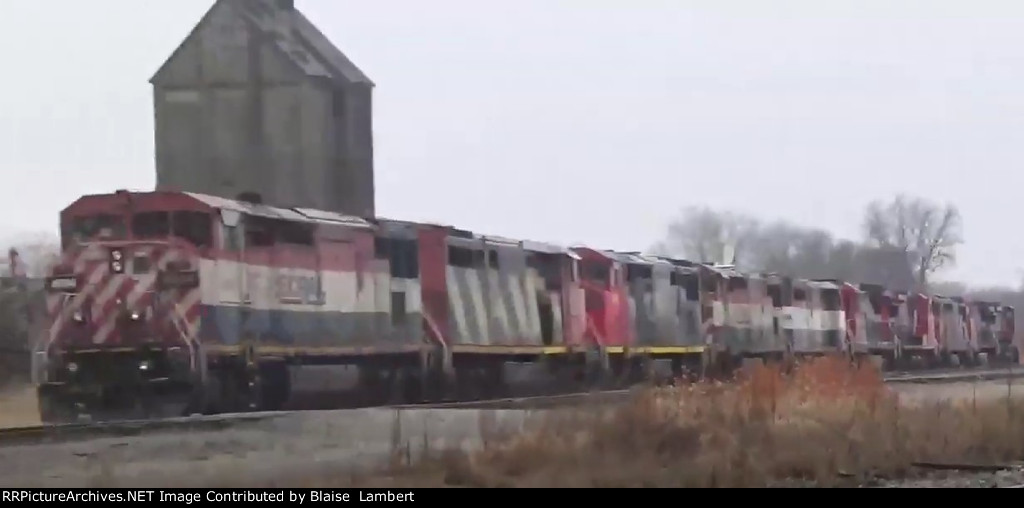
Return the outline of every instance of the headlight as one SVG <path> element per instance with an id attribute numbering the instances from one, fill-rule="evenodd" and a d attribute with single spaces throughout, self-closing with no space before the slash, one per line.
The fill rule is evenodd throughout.
<path id="1" fill-rule="evenodd" d="M 130 319 L 134 321 L 137 321 L 141 319 L 141 314 L 137 311 L 132 311 L 130 314 Z"/>
<path id="2" fill-rule="evenodd" d="M 142 371 L 146 371 L 150 370 L 151 366 L 151 364 L 148 360 L 144 360 L 139 363 L 139 370 Z"/>
<path id="3" fill-rule="evenodd" d="M 71 373 L 74 373 L 78 371 L 79 367 L 76 362 L 70 362 L 66 365 L 66 369 Z"/>
<path id="4" fill-rule="evenodd" d="M 73 313 L 72 318 L 73 320 L 80 323 L 84 321 L 84 316 L 82 312 L 83 311 L 77 310 Z"/>

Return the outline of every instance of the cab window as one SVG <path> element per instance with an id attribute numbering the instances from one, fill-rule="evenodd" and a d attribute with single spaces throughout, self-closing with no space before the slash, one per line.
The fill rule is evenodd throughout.
<path id="1" fill-rule="evenodd" d="M 830 311 L 836 311 L 841 309 L 841 299 L 839 290 L 835 288 L 826 288 L 822 290 L 822 302 L 823 310 Z"/>
<path id="2" fill-rule="evenodd" d="M 608 288 L 611 279 L 610 274 L 610 267 L 604 263 L 596 262 L 590 262 L 584 261 L 581 265 L 581 276 L 584 281 L 596 284 L 604 288 Z"/>
<path id="3" fill-rule="evenodd" d="M 93 215 L 74 217 L 70 219 L 70 223 L 63 226 L 62 238 L 65 248 L 71 240 L 82 242 L 95 239 L 102 233 L 106 233 L 110 239 L 123 239 L 126 232 L 124 222 L 120 216 L 113 214 L 97 214 Z"/>
<path id="4" fill-rule="evenodd" d="M 167 212 L 143 212 L 141 213 L 136 213 L 132 218 L 131 228 L 133 237 L 139 239 L 150 239 L 165 238 L 170 235 L 170 214 Z"/>
<path id="5" fill-rule="evenodd" d="M 172 236 L 186 240 L 198 247 L 206 247 L 212 245 L 212 228 L 210 215 L 202 212 L 186 211 L 167 212 L 163 211 L 155 211 L 153 212 L 141 212 L 133 215 L 131 227 L 133 237 L 139 239 L 158 239 L 167 238 Z"/>
<path id="6" fill-rule="evenodd" d="M 171 222 L 173 235 L 186 240 L 198 247 L 206 247 L 211 246 L 213 242 L 212 236 L 212 219 L 211 215 L 203 212 L 189 211 L 179 211 L 173 213 Z"/>

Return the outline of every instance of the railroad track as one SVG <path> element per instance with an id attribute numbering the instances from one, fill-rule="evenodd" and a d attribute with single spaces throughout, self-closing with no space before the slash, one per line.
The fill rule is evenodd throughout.
<path id="1" fill-rule="evenodd" d="M 0 446 L 83 440 L 107 437 L 131 436 L 160 431 L 191 432 L 224 430 L 266 421 L 303 411 L 274 411 L 270 412 L 240 413 L 183 417 L 151 420 L 128 420 L 104 422 L 90 422 L 5 428 L 0 428 Z M 381 406 L 377 408 L 399 410 L 430 409 L 544 409 L 585 404 L 604 404 L 625 401 L 633 389 L 614 390 L 570 393 L 456 402 L 421 403 Z M 1005 369 L 953 370 L 923 373 L 909 372 L 895 372 L 884 377 L 886 383 L 943 383 L 990 380 L 1024 377 L 1024 368 Z"/>
<path id="2" fill-rule="evenodd" d="M 282 416 L 288 412 L 268 412 L 266 413 L 245 413 L 205 416 L 196 416 L 148 420 L 128 420 L 105 422 L 89 422 L 4 428 L 0 429 L 0 446 L 5 446 L 30 443 L 34 444 L 48 442 L 71 441 L 104 437 L 130 436 L 165 430 L 173 430 L 178 432 L 223 430 L 229 428 Z"/>
<path id="3" fill-rule="evenodd" d="M 603 403 L 620 401 L 633 391 L 629 389 L 521 397 L 441 403 L 427 403 L 387 406 L 397 409 L 540 409 L 551 407 L 559 407 L 587 403 Z M 967 370 L 950 369 L 923 373 L 911 371 L 894 372 L 884 377 L 885 383 L 913 383 L 918 384 L 981 381 L 1024 377 L 1024 368 L 1018 369 L 1001 369 Z"/>
<path id="4" fill-rule="evenodd" d="M 884 377 L 885 383 L 918 383 L 951 382 L 982 381 L 1024 377 L 1024 367 L 1015 367 L 1013 368 L 998 368 L 965 370 L 957 369 L 942 370 L 923 373 L 911 371 L 890 373 Z"/>

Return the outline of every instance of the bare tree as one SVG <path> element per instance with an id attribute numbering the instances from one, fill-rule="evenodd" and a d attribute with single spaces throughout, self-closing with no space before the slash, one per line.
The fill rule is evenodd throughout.
<path id="1" fill-rule="evenodd" d="M 731 263 L 743 269 L 773 272 L 799 277 L 818 278 L 849 278 L 856 270 L 862 248 L 854 242 L 836 239 L 825 230 L 804 227 L 781 221 L 765 224 L 745 215 L 727 211 L 718 211 L 705 207 L 686 208 L 669 226 L 666 238 L 651 249 L 652 253 L 681 256 L 695 261 Z"/>
<path id="2" fill-rule="evenodd" d="M 759 227 L 758 222 L 749 216 L 729 211 L 717 211 L 707 207 L 688 207 L 681 212 L 680 216 L 670 223 L 665 239 L 652 247 L 651 251 L 659 254 L 679 256 L 698 262 L 720 262 L 739 265 L 746 260 L 751 242 Z"/>
<path id="3" fill-rule="evenodd" d="M 849 279 L 856 274 L 862 248 L 854 242 L 835 238 L 825 230 L 804 227 L 784 222 L 777 222 L 762 228 L 751 245 L 751 264 L 760 270 L 807 278 L 828 278 Z"/>
<path id="4" fill-rule="evenodd" d="M 796 254 L 795 244 L 801 233 L 800 229 L 790 224 L 783 222 L 775 222 L 759 229 L 756 236 L 747 244 L 751 246 L 747 264 L 759 270 L 789 274 L 795 269 L 793 259 Z"/>
<path id="5" fill-rule="evenodd" d="M 869 244 L 882 248 L 894 248 L 906 253 L 915 273 L 916 282 L 922 288 L 926 288 L 930 275 L 956 262 L 956 246 L 962 243 L 962 220 L 958 209 L 953 204 L 939 205 L 921 198 L 898 195 L 889 202 L 877 200 L 869 204 L 865 211 L 864 224 L 865 236 Z"/>

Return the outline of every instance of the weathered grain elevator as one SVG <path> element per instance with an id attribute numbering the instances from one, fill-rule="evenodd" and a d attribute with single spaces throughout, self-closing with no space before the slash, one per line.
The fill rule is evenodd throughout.
<path id="1" fill-rule="evenodd" d="M 372 92 L 374 84 L 297 9 L 292 0 L 218 0 L 153 77 L 157 189 L 199 192 L 234 198 L 244 193 L 256 193 L 266 204 L 320 208 L 355 215 L 369 216 L 375 214 L 372 121 Z"/>

